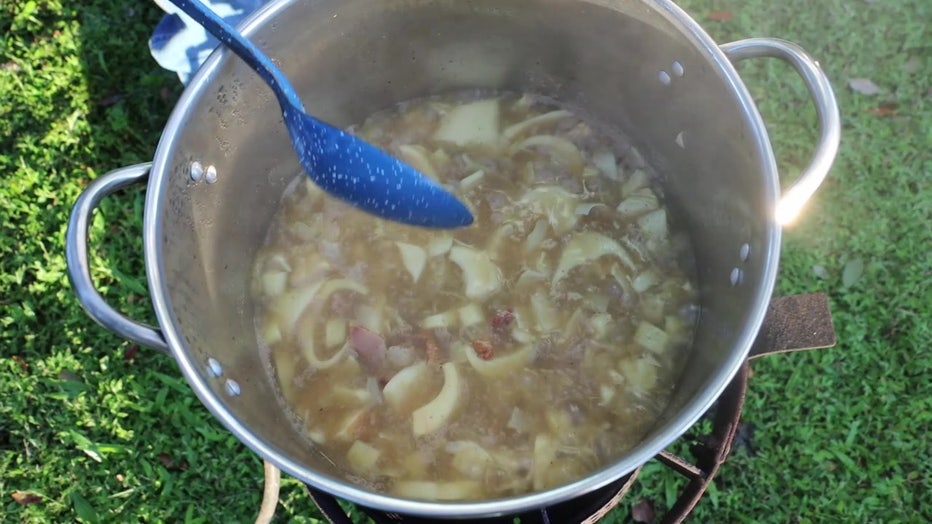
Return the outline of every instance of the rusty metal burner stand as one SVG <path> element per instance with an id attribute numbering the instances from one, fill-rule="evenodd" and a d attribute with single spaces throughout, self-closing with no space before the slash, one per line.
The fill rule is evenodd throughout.
<path id="1" fill-rule="evenodd" d="M 719 398 L 713 409 L 711 434 L 692 437 L 696 442 L 691 448 L 695 463 L 667 451 L 662 452 L 655 458 L 689 480 L 676 502 L 660 520 L 664 523 L 681 523 L 686 519 L 698 503 L 729 454 L 736 436 L 747 390 L 750 371 L 749 363 L 745 362 Z M 776 353 L 831 347 L 836 341 L 827 297 L 823 294 L 805 294 L 772 299 L 764 324 L 749 355 L 749 359 Z M 600 489 L 570 501 L 522 514 L 469 521 L 484 524 L 512 524 L 517 516 L 522 524 L 595 524 L 617 505 L 633 484 L 640 470 L 635 471 Z M 307 485 L 308 492 L 325 517 L 333 524 L 353 524 L 351 520 L 332 496 Z M 359 509 L 368 515 L 378 524 L 424 524 L 438 520 L 383 512 L 359 506 Z"/>

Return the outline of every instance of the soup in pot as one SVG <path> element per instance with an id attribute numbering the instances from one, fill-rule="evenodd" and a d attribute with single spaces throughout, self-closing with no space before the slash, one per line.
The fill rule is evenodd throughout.
<path id="1" fill-rule="evenodd" d="M 404 497 L 440 500 L 488 499 L 542 490 L 579 479 L 606 465 L 638 443 L 651 428 L 667 402 L 691 341 L 698 309 L 690 243 L 666 209 L 662 195 L 630 146 L 592 121 L 545 100 L 529 96 L 471 94 L 413 101 L 368 118 L 352 132 L 391 152 L 449 188 L 471 208 L 476 220 L 470 227 L 449 231 L 424 229 L 381 220 L 325 195 L 301 174 L 289 190 L 257 260 L 254 283 L 258 332 L 283 404 L 309 439 L 350 477 L 374 489 Z"/>

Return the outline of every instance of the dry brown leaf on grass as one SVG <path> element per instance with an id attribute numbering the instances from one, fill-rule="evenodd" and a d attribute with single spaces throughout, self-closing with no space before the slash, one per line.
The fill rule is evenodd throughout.
<path id="1" fill-rule="evenodd" d="M 869 78 L 853 78 L 848 81 L 849 87 L 854 91 L 861 94 L 870 96 L 878 94 L 880 92 L 880 88 Z"/>
<path id="2" fill-rule="evenodd" d="M 15 502 L 23 506 L 41 503 L 43 499 L 38 495 L 33 493 L 29 493 L 20 491 L 14 491 L 11 496 Z"/>
<path id="3" fill-rule="evenodd" d="M 883 117 L 887 117 L 896 116 L 896 110 L 898 107 L 898 103 L 882 103 L 875 107 L 869 108 L 868 107 L 867 111 L 875 116 L 883 118 Z"/>
<path id="4" fill-rule="evenodd" d="M 172 471 L 183 471 L 187 470 L 189 466 L 188 462 L 184 459 L 176 463 L 174 459 L 170 455 L 166 453 L 161 453 L 158 457 L 160 462 L 167 470 Z"/>
<path id="5" fill-rule="evenodd" d="M 728 21 L 733 19 L 734 15 L 731 11 L 725 10 L 715 10 L 717 11 L 712 11 L 707 15 L 707 19 L 714 21 Z"/>
<path id="6" fill-rule="evenodd" d="M 641 498 L 632 508 L 631 512 L 632 520 L 639 523 L 652 523 L 656 517 L 656 513 L 651 500 L 646 498 Z"/>

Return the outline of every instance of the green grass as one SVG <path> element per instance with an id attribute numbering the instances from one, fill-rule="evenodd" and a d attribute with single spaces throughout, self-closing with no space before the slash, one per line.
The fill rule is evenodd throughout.
<path id="1" fill-rule="evenodd" d="M 169 358 L 144 350 L 127 360 L 131 347 L 89 320 L 75 301 L 65 275 L 63 236 L 71 204 L 88 181 L 114 167 L 149 160 L 180 89 L 174 76 L 157 68 L 145 42 L 160 13 L 153 3 L 100 0 L 81 2 L 6 0 L 0 6 L 0 223 L 0 510 L 5 522 L 124 521 L 249 522 L 260 506 L 262 462 L 229 435 L 197 401 Z M 738 448 L 694 516 L 695 522 L 923 522 L 932 519 L 932 446 L 927 435 L 932 421 L 932 355 L 928 349 L 932 311 L 932 193 L 932 4 L 925 0 L 863 2 L 859 0 L 685 0 L 681 2 L 719 42 L 750 36 L 778 36 L 800 43 L 822 62 L 837 91 L 844 123 L 843 147 L 832 173 L 800 221 L 786 233 L 778 293 L 821 291 L 829 293 L 840 343 L 833 349 L 772 357 L 757 362 L 743 420 L 753 425 L 756 454 Z M 92 225 L 94 275 L 108 300 L 135 318 L 151 322 L 141 255 L 142 190 L 133 188 L 106 202 Z M 813 113 L 802 86 L 785 64 L 762 60 L 739 67 L 768 123 L 782 171 L 791 177 L 806 165 L 815 138 Z M 675 477 L 651 463 L 651 473 L 606 521 L 630 522 L 629 509 L 641 495 L 665 509 Z M 320 522 L 299 483 L 286 479 L 278 514 L 281 521 Z M 847 78 L 870 77 L 882 91 L 872 97 L 850 91 Z M 730 11 L 735 18 L 722 22 L 704 19 L 711 10 Z M 31 505 L 16 502 L 16 493 L 38 495 Z M 850 278 L 859 264 L 865 269 L 853 283 L 842 278 L 847 266 Z M 895 114 L 880 117 L 871 110 L 884 104 Z"/>

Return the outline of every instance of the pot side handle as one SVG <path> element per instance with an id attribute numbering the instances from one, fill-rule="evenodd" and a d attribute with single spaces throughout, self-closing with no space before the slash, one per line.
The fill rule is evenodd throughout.
<path id="1" fill-rule="evenodd" d="M 720 46 L 725 55 L 734 63 L 748 58 L 771 57 L 782 59 L 790 64 L 801 77 L 807 88 L 817 111 L 820 128 L 820 137 L 810 164 L 802 173 L 798 180 L 784 193 L 777 205 L 775 216 L 778 223 L 786 225 L 793 221 L 805 204 L 819 187 L 828 173 L 838 152 L 841 133 L 840 115 L 836 99 L 829 81 L 817 61 L 798 45 L 785 40 L 773 38 L 753 38 L 733 42 Z"/>
<path id="2" fill-rule="evenodd" d="M 91 318 L 104 327 L 138 344 L 153 348 L 165 353 L 170 353 L 167 343 L 159 330 L 151 326 L 137 322 L 128 318 L 111 307 L 97 291 L 90 275 L 88 251 L 88 227 L 94 210 L 104 198 L 123 188 L 146 181 L 152 163 L 143 163 L 114 170 L 96 179 L 88 185 L 76 201 L 70 217 L 65 237 L 65 249 L 69 280 L 82 307 Z"/>

